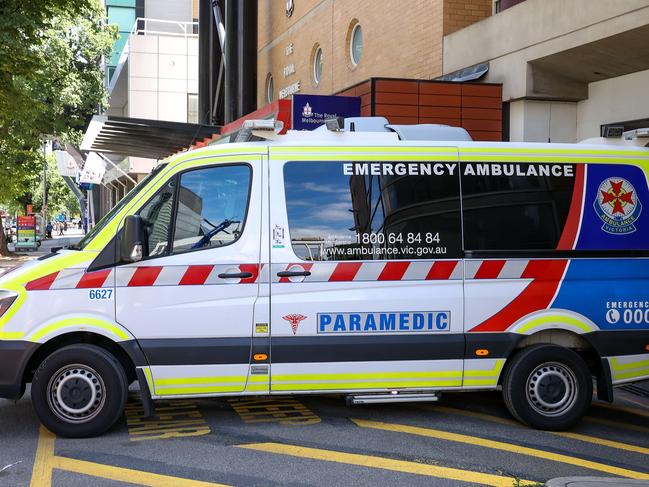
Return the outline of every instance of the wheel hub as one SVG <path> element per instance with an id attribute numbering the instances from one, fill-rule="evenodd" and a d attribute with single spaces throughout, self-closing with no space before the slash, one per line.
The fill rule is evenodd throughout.
<path id="1" fill-rule="evenodd" d="M 76 364 L 64 367 L 54 374 L 48 385 L 48 400 L 50 408 L 57 416 L 65 421 L 75 423 L 85 422 L 97 415 L 102 408 L 105 400 L 104 384 L 100 376 L 89 366 Z"/>
<path id="2" fill-rule="evenodd" d="M 551 362 L 542 364 L 532 371 L 527 381 L 526 394 L 528 401 L 536 411 L 546 416 L 556 416 L 562 414 L 572 406 L 576 400 L 577 396 L 577 380 L 572 370 L 560 363 Z"/>

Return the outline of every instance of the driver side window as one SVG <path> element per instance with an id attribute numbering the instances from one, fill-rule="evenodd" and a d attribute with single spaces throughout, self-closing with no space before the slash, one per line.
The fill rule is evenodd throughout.
<path id="1" fill-rule="evenodd" d="M 188 251 L 225 246 L 235 242 L 240 236 L 243 230 L 247 211 L 250 188 L 251 170 L 247 164 L 211 167 L 187 172 L 181 175 L 174 229 L 172 249 L 172 253 L 180 253 Z"/>
<path id="2" fill-rule="evenodd" d="M 139 214 L 143 221 L 146 240 L 146 255 L 149 257 L 158 257 L 166 254 L 168 249 L 169 236 L 173 207 L 173 199 L 176 181 L 174 177 L 140 210 Z"/>

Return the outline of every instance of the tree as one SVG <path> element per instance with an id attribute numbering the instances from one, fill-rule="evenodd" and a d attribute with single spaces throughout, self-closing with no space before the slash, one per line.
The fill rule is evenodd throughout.
<path id="1" fill-rule="evenodd" d="M 27 195 L 42 167 L 41 143 L 44 136 L 55 137 L 65 141 L 79 142 L 87 119 L 106 105 L 107 95 L 101 63 L 103 57 L 108 56 L 117 37 L 117 27 L 105 24 L 105 12 L 99 0 L 41 0 L 33 2 L 21 0 L 1 0 L 0 5 L 0 203 L 9 203 Z M 7 253 L 4 232 L 0 230 L 0 254 Z"/>
<path id="2" fill-rule="evenodd" d="M 79 202 L 65 182 L 60 174 L 59 174 L 54 156 L 48 156 L 47 161 L 48 166 L 47 171 L 47 204 L 50 214 L 67 213 L 68 215 L 79 214 L 80 210 Z M 39 212 L 42 210 L 43 186 L 43 180 L 41 175 L 34 183 L 31 189 L 32 196 L 31 200 L 34 212 Z"/>

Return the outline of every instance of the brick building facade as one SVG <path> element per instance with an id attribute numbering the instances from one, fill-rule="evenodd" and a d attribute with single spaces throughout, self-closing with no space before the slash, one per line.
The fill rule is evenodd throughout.
<path id="1" fill-rule="evenodd" d="M 406 1 L 384 0 L 297 0 L 286 2 L 274 0 L 259 0 L 258 43 L 258 106 L 263 106 L 275 99 L 289 96 L 293 92 L 328 95 L 341 92 L 372 77 L 385 77 L 429 80 L 442 74 L 443 37 L 492 15 L 493 0 L 410 0 Z M 350 51 L 352 35 L 356 24 L 362 28 L 362 49 L 359 62 L 354 64 Z M 319 49 L 321 49 L 322 69 L 319 81 L 314 80 L 314 63 Z"/>

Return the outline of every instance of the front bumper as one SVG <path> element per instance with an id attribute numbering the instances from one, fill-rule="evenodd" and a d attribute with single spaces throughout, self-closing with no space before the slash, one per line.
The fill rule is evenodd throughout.
<path id="1" fill-rule="evenodd" d="M 23 377 L 26 365 L 37 348 L 40 344 L 24 341 L 0 340 L 0 398 L 10 399 L 15 400 L 20 398 L 24 391 Z"/>

